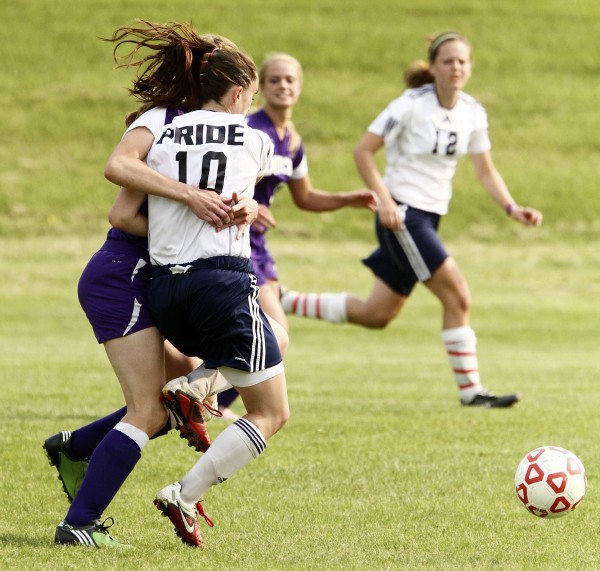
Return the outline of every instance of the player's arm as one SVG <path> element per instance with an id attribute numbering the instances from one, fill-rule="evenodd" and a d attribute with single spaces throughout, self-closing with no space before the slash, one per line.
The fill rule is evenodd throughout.
<path id="1" fill-rule="evenodd" d="M 137 236 L 145 237 L 148 233 L 148 220 L 146 216 L 139 211 L 146 198 L 147 194 L 127 189 L 121 188 L 113 204 L 109 213 L 109 221 L 112 226 L 121 230 Z"/>
<path id="2" fill-rule="evenodd" d="M 313 188 L 309 175 L 303 177 L 298 179 L 289 179 L 288 186 L 291 192 L 293 200 L 297 207 L 304 210 L 316 212 L 330 211 L 345 207 L 368 208 L 375 211 L 377 207 L 377 199 L 375 193 L 368 189 L 363 189 L 347 192 L 328 192 Z"/>
<path id="3" fill-rule="evenodd" d="M 366 185 L 375 191 L 379 203 L 378 208 L 378 216 L 382 225 L 392 230 L 399 230 L 401 226 L 401 221 L 397 206 L 384 182 L 375 159 L 375 155 L 384 145 L 384 137 L 367 131 L 359 142 L 354 152 L 354 158 L 358 171 Z"/>
<path id="4" fill-rule="evenodd" d="M 511 195 L 502 177 L 493 162 L 490 151 L 471 155 L 472 160 L 477 178 L 481 184 L 491 196 L 493 200 L 505 210 L 509 216 L 523 224 L 537 226 L 541 225 L 543 217 L 542 213 L 532 208 L 518 205 Z"/>
<path id="5" fill-rule="evenodd" d="M 147 166 L 144 161 L 154 141 L 154 137 L 151 131 L 143 126 L 127 132 L 116 147 L 109 158 L 105 168 L 104 174 L 107 179 L 117 185 L 136 191 L 163 197 L 184 203 L 201 219 L 217 227 L 231 222 L 233 218 L 232 211 L 226 200 L 216 193 L 202 190 L 167 177 Z"/>

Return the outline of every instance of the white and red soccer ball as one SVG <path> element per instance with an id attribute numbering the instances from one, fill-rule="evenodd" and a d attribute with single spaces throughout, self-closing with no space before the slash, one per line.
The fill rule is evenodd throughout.
<path id="1" fill-rule="evenodd" d="M 538 517 L 548 519 L 561 517 L 573 511 L 579 504 L 585 495 L 587 486 L 587 477 L 585 469 L 580 459 L 573 453 L 563 448 L 554 446 L 542 446 L 528 453 L 518 465 L 515 476 L 515 489 L 518 497 L 528 511 Z"/>

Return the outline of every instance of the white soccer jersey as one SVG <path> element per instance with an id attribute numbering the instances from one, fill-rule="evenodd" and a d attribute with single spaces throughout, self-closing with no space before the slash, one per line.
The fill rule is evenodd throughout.
<path id="1" fill-rule="evenodd" d="M 471 96 L 461 92 L 457 104 L 451 109 L 446 109 L 439 104 L 433 83 L 419 88 L 406 90 L 400 97 L 390 103 L 368 128 L 369 132 L 384 137 L 386 158 L 384 181 L 391 194 L 397 201 L 419 209 L 443 215 L 447 213 L 452 193 L 452 182 L 458 159 L 466 153 L 479 154 L 491 148 L 488 132 L 487 116 L 483 107 Z"/>
<path id="2" fill-rule="evenodd" d="M 170 124 L 160 129 L 146 159 L 148 165 L 164 175 L 203 189 L 211 190 L 230 198 L 235 191 L 239 196 L 253 196 L 256 180 L 267 168 L 273 152 L 273 145 L 267 135 L 248 126 L 243 115 L 200 110 L 175 117 Z M 183 203 L 150 195 L 149 200 L 149 246 L 151 262 L 155 265 L 184 264 L 197 259 L 215 256 L 233 256 L 250 257 L 249 233 L 246 229 L 241 239 L 236 239 L 237 227 L 217 232 L 213 226 L 201 220 Z"/>

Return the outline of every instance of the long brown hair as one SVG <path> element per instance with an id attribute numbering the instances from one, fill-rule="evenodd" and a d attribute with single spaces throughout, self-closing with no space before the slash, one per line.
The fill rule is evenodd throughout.
<path id="1" fill-rule="evenodd" d="M 132 96 L 141 103 L 139 109 L 128 116 L 126 121 L 128 125 L 143 112 L 153 107 L 184 106 L 189 112 L 198 109 L 210 101 L 219 101 L 234 84 L 247 89 L 257 76 L 257 69 L 251 57 L 226 38 L 215 34 L 198 34 L 192 24 L 172 22 L 166 23 L 157 23 L 144 20 L 135 20 L 141 25 L 118 28 L 110 38 L 103 38 L 114 43 L 113 58 L 119 67 L 133 67 L 139 70 L 129 91 Z M 128 47 L 130 51 L 120 54 L 123 47 Z"/>

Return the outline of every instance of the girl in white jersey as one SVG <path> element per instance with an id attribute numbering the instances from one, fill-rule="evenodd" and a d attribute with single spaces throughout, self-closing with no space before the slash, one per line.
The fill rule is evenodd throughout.
<path id="1" fill-rule="evenodd" d="M 373 328 L 383 328 L 399 314 L 416 283 L 421 282 L 439 299 L 443 307 L 442 338 L 459 392 L 460 402 L 465 405 L 492 407 L 510 407 L 519 400 L 516 394 L 496 396 L 483 387 L 480 381 L 476 351 L 476 336 L 469 322 L 470 294 L 467 283 L 454 259 L 446 251 L 437 232 L 441 216 L 447 213 L 452 191 L 452 181 L 458 159 L 468 153 L 471 157 L 478 180 L 498 205 L 513 219 L 526 225 L 540 226 L 543 215 L 536 210 L 517 205 L 491 159 L 486 110 L 462 90 L 471 75 L 471 48 L 465 37 L 450 31 L 433 39 L 428 50 L 428 63 L 418 62 L 407 70 L 405 77 L 409 88 L 375 119 L 355 150 L 355 158 L 358 169 L 367 186 L 375 190 L 380 198 L 376 226 L 380 247 L 363 262 L 374 272 L 376 284 L 366 301 L 345 293 L 331 294 L 304 294 L 290 291 L 283 295 L 282 304 L 286 312 L 302 316 L 321 318 L 331 322 L 350 322 Z M 373 155 L 385 147 L 386 165 L 384 177 L 380 175 Z"/>
<path id="2" fill-rule="evenodd" d="M 186 373 L 198 365 L 198 359 L 183 356 L 170 348 L 155 325 L 146 303 L 150 275 L 147 236 L 147 220 L 143 206 L 147 195 L 122 190 L 109 216 L 112 226 L 104 245 L 90 260 L 79 283 L 80 299 L 99 342 L 103 343 L 123 391 L 127 406 L 74 432 L 64 431 L 45 440 L 44 447 L 72 503 L 65 518 L 56 528 L 55 539 L 56 543 L 94 547 L 122 547 L 126 545 L 114 539 L 101 519 L 104 511 L 141 457 L 143 449 L 150 438 L 167 432 L 172 427 L 160 395 L 166 380 Z M 128 130 L 119 146 L 119 155 L 124 147 L 135 156 L 144 158 L 150 145 L 140 133 L 147 133 L 151 145 L 155 132 L 187 109 L 198 108 L 197 89 L 185 79 L 201 66 L 201 55 L 195 54 L 196 46 L 205 48 L 215 42 L 214 36 L 200 36 L 190 25 L 174 23 L 164 24 L 142 21 L 142 26 L 119 28 L 110 40 L 115 42 L 114 55 L 118 64 L 117 49 L 129 43 L 133 50 L 125 56 L 126 66 L 138 67 L 132 90 L 141 104 L 139 110 L 127 117 Z M 153 177 L 145 179 L 143 190 L 178 200 L 204 220 L 221 228 L 255 220 L 258 209 L 252 197 L 243 198 L 233 206 L 230 198 L 160 176 L 137 160 Z M 194 427 L 180 427 L 182 434 L 199 450 L 211 445 L 202 418 L 202 402 L 190 408 L 194 415 Z M 219 376 L 215 371 L 195 370 L 194 376 L 195 387 L 207 394 Z"/>
<path id="3" fill-rule="evenodd" d="M 180 201 L 150 194 L 149 199 L 149 249 L 153 270 L 149 293 L 150 310 L 158 327 L 169 341 L 184 354 L 201 357 L 208 369 L 218 369 L 241 396 L 248 413 L 221 432 L 202 457 L 183 478 L 158 492 L 154 503 L 171 521 L 184 542 L 200 547 L 204 544 L 198 528 L 198 512 L 211 524 L 198 501 L 211 486 L 223 482 L 265 450 L 267 440 L 285 424 L 289 415 L 284 369 L 279 346 L 288 342 L 285 330 L 263 313 L 258 303 L 258 288 L 250 259 L 250 246 L 247 226 L 215 228 Z M 136 191 L 152 190 L 158 181 L 176 180 L 202 189 L 212 190 L 227 203 L 234 204 L 243 197 L 252 197 L 256 180 L 266 171 L 274 148 L 267 135 L 248 126 L 244 119 L 258 87 L 257 71 L 253 60 L 226 39 L 215 37 L 197 46 L 194 52 L 199 64 L 186 79 L 193 86 L 194 104 L 186 106 L 190 112 L 175 117 L 166 125 L 154 130 L 150 121 L 138 126 L 134 123 L 109 161 L 106 172 L 111 181 Z M 194 413 L 201 401 L 190 388 L 186 376 L 167 383 L 163 391 L 166 404 L 176 417 L 193 431 Z"/>

